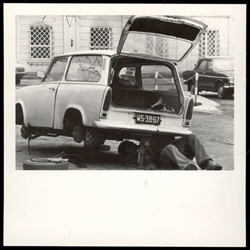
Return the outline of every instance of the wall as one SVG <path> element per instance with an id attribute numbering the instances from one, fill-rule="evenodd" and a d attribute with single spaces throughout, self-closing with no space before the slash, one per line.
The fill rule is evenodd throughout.
<path id="1" fill-rule="evenodd" d="M 93 16 L 84 16 L 81 21 L 81 25 L 79 28 L 79 34 L 80 42 L 79 49 L 82 50 L 89 50 L 90 46 L 90 27 L 111 27 L 112 29 L 113 45 L 113 49 L 116 49 L 117 47 L 121 32 L 123 23 L 122 22 L 122 17 L 117 15 L 111 16 L 95 16 L 91 15 Z"/>
<path id="2" fill-rule="evenodd" d="M 30 25 L 35 25 L 44 23 L 44 24 L 52 26 L 54 39 L 54 55 L 62 54 L 64 51 L 64 47 L 63 38 L 64 34 L 63 29 L 63 16 L 48 16 L 43 19 L 44 16 L 39 16 L 36 15 L 32 16 L 17 16 L 16 19 L 17 26 L 16 41 L 17 45 L 16 46 L 17 51 L 16 52 L 18 61 L 26 66 L 27 72 L 34 72 L 38 70 L 46 70 L 49 60 L 43 62 L 31 63 L 29 52 L 29 38 L 30 34 L 29 33 Z"/>
<path id="3" fill-rule="evenodd" d="M 58 55 L 69 51 L 68 45 L 70 38 L 69 30 L 73 32 L 75 42 L 73 51 L 89 49 L 90 43 L 90 27 L 96 27 L 101 26 L 108 27 L 112 27 L 113 37 L 113 49 L 117 48 L 118 43 L 122 28 L 130 16 L 113 15 L 83 16 L 78 16 L 78 23 L 71 23 L 72 27 L 69 29 L 68 22 L 66 22 L 65 16 L 47 16 L 43 19 L 44 16 L 32 16 L 16 16 L 16 55 L 19 62 L 25 65 L 27 69 L 27 72 L 35 72 L 38 70 L 46 70 L 49 60 L 43 63 L 42 62 L 33 64 L 30 63 L 29 52 L 29 25 L 38 24 L 42 22 L 53 27 L 54 43 L 54 55 Z M 233 33 L 232 28 L 234 20 L 228 16 L 210 16 L 206 17 L 202 16 L 190 16 L 190 17 L 206 23 L 209 29 L 219 29 L 220 35 L 220 49 L 221 55 L 233 55 L 233 38 L 232 40 Z M 193 68 L 199 57 L 198 44 L 193 51 L 178 67 L 180 71 Z"/>

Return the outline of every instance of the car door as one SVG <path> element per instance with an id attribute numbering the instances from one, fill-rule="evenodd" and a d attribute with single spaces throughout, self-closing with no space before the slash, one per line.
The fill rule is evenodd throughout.
<path id="1" fill-rule="evenodd" d="M 53 124 L 54 108 L 55 100 L 58 88 L 62 80 L 64 75 L 67 62 L 67 57 L 56 58 L 52 63 L 46 75 L 40 84 L 36 86 L 31 94 L 31 96 L 29 122 L 30 125 L 36 127 L 41 127 L 52 128 Z"/>

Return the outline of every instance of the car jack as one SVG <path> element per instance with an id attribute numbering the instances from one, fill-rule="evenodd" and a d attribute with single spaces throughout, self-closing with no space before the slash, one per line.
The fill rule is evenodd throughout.
<path id="1" fill-rule="evenodd" d="M 146 151 L 147 150 L 149 146 L 148 141 L 149 136 L 144 136 L 140 138 L 140 146 L 138 150 L 138 169 L 146 169 L 145 163 Z"/>
<path id="2" fill-rule="evenodd" d="M 140 137 L 140 147 L 138 151 L 138 169 L 144 169 L 144 165 L 145 153 L 145 145 L 146 137 L 142 137 L 141 139 Z"/>

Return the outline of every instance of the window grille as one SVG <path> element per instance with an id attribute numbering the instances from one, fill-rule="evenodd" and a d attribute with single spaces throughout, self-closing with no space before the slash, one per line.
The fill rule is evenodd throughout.
<path id="1" fill-rule="evenodd" d="M 107 27 L 92 27 L 90 30 L 90 49 L 93 50 L 108 50 L 113 48 L 113 38 L 112 29 Z"/>
<path id="2" fill-rule="evenodd" d="M 162 57 L 166 57 L 168 53 L 167 49 L 166 40 L 159 36 L 148 35 L 147 38 L 147 53 L 158 56 Z"/>
<path id="3" fill-rule="evenodd" d="M 52 56 L 52 49 L 53 51 L 52 42 L 52 27 L 48 26 L 40 25 L 36 26 L 30 26 L 30 58 L 33 59 L 50 59 Z"/>
<path id="4" fill-rule="evenodd" d="M 200 38 L 199 49 L 199 54 L 200 58 L 202 58 L 208 56 L 219 56 L 220 54 L 220 43 L 219 34 L 219 30 L 207 30 L 206 32 L 202 34 Z"/>

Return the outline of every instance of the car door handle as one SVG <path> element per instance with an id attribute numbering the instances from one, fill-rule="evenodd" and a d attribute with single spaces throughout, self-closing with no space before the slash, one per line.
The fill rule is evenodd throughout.
<path id="1" fill-rule="evenodd" d="M 50 87 L 49 90 L 55 91 L 56 89 L 54 87 Z"/>

